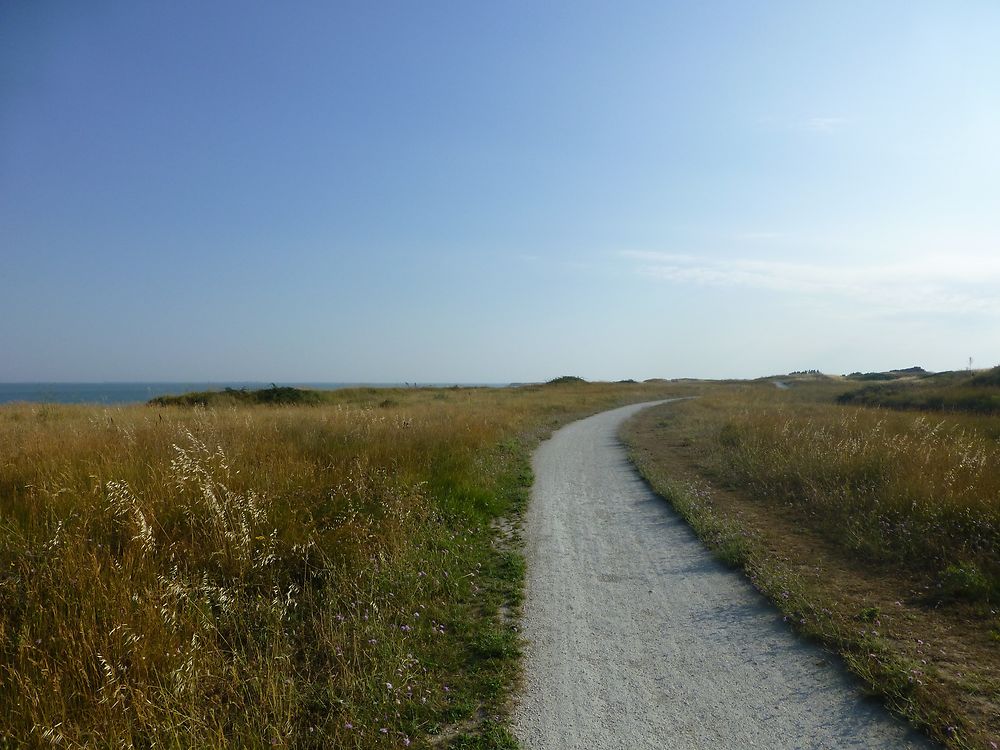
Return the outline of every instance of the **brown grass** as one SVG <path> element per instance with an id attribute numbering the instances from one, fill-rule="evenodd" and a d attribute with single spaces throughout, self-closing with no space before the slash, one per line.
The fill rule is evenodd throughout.
<path id="1" fill-rule="evenodd" d="M 584 413 L 678 391 L 669 385 L 577 385 L 498 390 L 470 389 L 343 392 L 329 404 L 314 406 L 125 407 L 6 405 L 0 412 L 0 745 L 116 746 L 389 747 L 419 745 L 451 724 L 479 715 L 482 746 L 508 746 L 512 741 L 502 726 L 504 701 L 516 674 L 516 634 L 495 615 L 502 604 L 516 603 L 521 567 L 518 555 L 495 544 L 494 518 L 517 512 L 530 480 L 527 451 L 545 430 Z"/>
<path id="2" fill-rule="evenodd" d="M 842 653 L 850 667 L 894 708 L 952 747 L 992 747 L 1000 731 L 1000 671 L 997 573 L 1000 566 L 1000 477 L 995 469 L 1000 458 L 995 419 L 957 415 L 921 415 L 832 405 L 841 383 L 799 384 L 788 392 L 763 385 L 732 388 L 683 404 L 642 413 L 628 428 L 636 462 L 658 490 L 669 499 L 722 558 L 745 569 L 756 585 L 781 607 L 795 627 Z"/>

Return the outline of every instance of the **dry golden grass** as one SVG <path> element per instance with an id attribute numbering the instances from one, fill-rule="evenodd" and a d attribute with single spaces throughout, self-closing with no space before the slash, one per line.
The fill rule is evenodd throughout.
<path id="1" fill-rule="evenodd" d="M 449 724 L 486 712 L 499 714 L 516 671 L 516 635 L 495 617 L 500 604 L 516 600 L 521 568 L 517 555 L 494 545 L 493 518 L 517 511 L 529 482 L 528 449 L 545 430 L 586 412 L 677 392 L 677 387 L 595 384 L 507 389 L 347 391 L 318 406 L 123 407 L 5 406 L 0 412 L 0 745 L 116 746 L 387 747 L 418 745 Z M 483 746 L 510 743 L 501 724 L 480 726 Z"/>
<path id="2" fill-rule="evenodd" d="M 801 507 L 844 546 L 872 557 L 933 569 L 957 586 L 959 568 L 968 572 L 967 596 L 983 598 L 1000 592 L 1000 482 L 1000 444 L 992 435 L 996 421 L 988 417 L 933 413 L 906 413 L 802 401 L 794 403 L 780 393 L 763 390 L 749 399 L 738 393 L 713 396 L 716 415 L 725 412 L 714 440 L 718 472 L 753 495 Z"/>
<path id="3" fill-rule="evenodd" d="M 892 707 L 953 748 L 990 748 L 1000 743 L 1000 665 L 998 657 L 1000 587 L 1000 448 L 997 417 L 891 411 L 835 405 L 832 400 L 846 387 L 842 383 L 820 381 L 781 391 L 766 383 L 719 388 L 700 399 L 641 413 L 626 430 L 636 464 L 723 559 L 742 568 L 797 629 L 840 652 L 850 667 Z"/>

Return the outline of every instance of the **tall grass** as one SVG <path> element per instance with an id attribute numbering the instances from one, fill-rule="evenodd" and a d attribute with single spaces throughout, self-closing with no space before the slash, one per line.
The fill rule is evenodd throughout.
<path id="1" fill-rule="evenodd" d="M 736 408 L 718 424 L 716 445 L 720 470 L 727 479 L 746 488 L 753 495 L 797 507 L 848 548 L 874 557 L 939 571 L 959 593 L 980 597 L 999 592 L 1000 566 L 1000 446 L 985 418 L 902 413 L 822 404 L 778 405 L 772 398 Z"/>
<path id="2" fill-rule="evenodd" d="M 546 429 L 588 411 L 661 395 L 664 387 L 580 385 L 496 391 L 480 390 L 349 392 L 328 404 L 313 406 L 126 407 L 6 406 L 0 414 L 0 745 L 160 747 L 273 746 L 369 748 L 415 745 L 449 724 L 501 706 L 514 672 L 515 636 L 495 615 L 516 588 L 520 567 L 510 552 L 494 546 L 493 518 L 516 510 L 530 478 L 526 456 L 534 438 Z"/>
<path id="3" fill-rule="evenodd" d="M 751 383 L 718 389 L 699 399 L 641 413 L 624 430 L 637 466 L 722 560 L 743 569 L 750 579 L 782 612 L 793 627 L 842 655 L 847 666 L 891 707 L 950 748 L 994 748 L 998 743 L 1000 692 L 998 653 L 1000 584 L 1000 431 L 996 417 L 961 414 L 937 415 L 835 405 L 834 400 L 849 384 L 833 380 L 811 383 L 796 381 L 788 391 Z"/>

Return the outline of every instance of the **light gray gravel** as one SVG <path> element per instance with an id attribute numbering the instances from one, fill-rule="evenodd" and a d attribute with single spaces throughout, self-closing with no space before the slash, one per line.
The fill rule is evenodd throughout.
<path id="1" fill-rule="evenodd" d="M 525 522 L 528 570 L 522 628 L 527 644 L 525 686 L 515 711 L 515 733 L 526 750 L 562 750 L 614 748 L 925 748 L 933 745 L 860 694 L 856 684 L 828 654 L 795 638 L 774 609 L 739 575 L 716 562 L 677 515 L 637 475 L 616 435 L 621 422 L 649 404 L 639 404 L 599 414 L 560 429 L 534 456 L 535 486 Z"/>

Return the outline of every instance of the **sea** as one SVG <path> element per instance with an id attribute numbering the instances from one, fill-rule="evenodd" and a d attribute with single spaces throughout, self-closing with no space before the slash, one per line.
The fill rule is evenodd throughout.
<path id="1" fill-rule="evenodd" d="M 253 389 L 270 387 L 271 382 L 235 381 L 231 382 L 138 382 L 72 383 L 68 382 L 50 383 L 0 383 L 0 404 L 18 402 L 41 403 L 80 403 L 114 405 L 142 403 L 159 396 L 168 395 L 177 395 L 194 391 L 223 390 L 228 387 Z M 404 387 L 417 385 L 424 387 L 478 386 L 497 387 L 507 384 L 461 383 L 336 383 L 282 382 L 273 385 L 320 389 L 339 389 L 353 387 Z"/>

